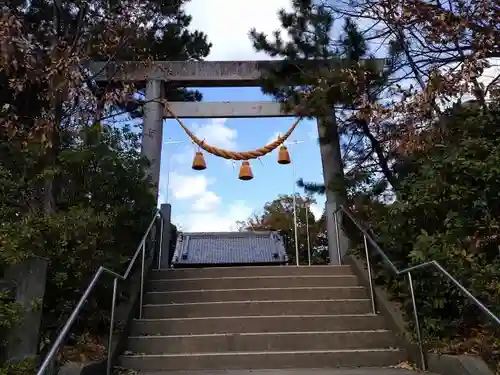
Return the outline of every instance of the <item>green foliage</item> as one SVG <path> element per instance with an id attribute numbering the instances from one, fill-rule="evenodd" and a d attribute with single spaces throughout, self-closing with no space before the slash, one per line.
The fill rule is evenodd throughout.
<path id="1" fill-rule="evenodd" d="M 9 333 L 11 329 L 15 327 L 20 323 L 22 315 L 22 310 L 20 305 L 14 301 L 9 293 L 5 292 L 0 292 L 0 363 L 5 362 L 5 348 L 8 343 Z M 11 374 L 19 369 L 23 370 L 25 365 L 24 363 L 19 366 L 11 364 L 7 366 L 0 366 L 0 374 Z"/>
<path id="2" fill-rule="evenodd" d="M 37 364 L 34 359 L 27 359 L 20 362 L 10 363 L 6 363 L 4 366 L 0 367 L 0 375 L 21 375 L 32 374 L 36 372 Z"/>
<path id="3" fill-rule="evenodd" d="M 500 107 L 494 103 L 488 108 L 459 106 L 443 116 L 435 126 L 441 128 L 445 123 L 446 129 L 437 136 L 433 136 L 431 144 L 422 151 L 416 151 L 402 158 L 400 168 L 405 177 L 401 184 L 400 199 L 391 205 L 373 204 L 357 205 L 358 214 L 369 222 L 381 246 L 400 267 L 415 265 L 428 260 L 436 260 L 442 265 L 481 301 L 498 315 L 500 311 L 498 304 L 500 297 L 500 196 L 498 192 L 498 182 L 500 178 L 500 132 L 498 125 L 500 118 Z M 414 271 L 415 287 L 424 336 L 431 342 L 441 341 L 461 350 L 477 352 L 492 360 L 500 361 L 500 342 L 490 339 L 500 334 L 499 330 L 490 325 L 489 319 L 448 280 L 435 271 Z M 386 269 L 379 268 L 378 281 L 388 283 L 395 297 L 402 301 L 411 323 L 411 306 L 406 283 L 400 279 L 394 279 Z M 486 335 L 482 333 L 486 326 Z M 429 129 L 435 134 L 435 129 Z"/>
<path id="4" fill-rule="evenodd" d="M 367 40 L 369 36 L 361 31 L 355 22 L 344 15 L 337 15 L 329 5 L 308 0 L 296 0 L 292 2 L 293 10 L 289 12 L 283 10 L 279 12 L 279 19 L 283 30 L 288 34 L 289 40 L 285 40 L 280 32 L 276 32 L 270 37 L 253 29 L 250 34 L 255 50 L 282 58 L 282 63 L 265 74 L 262 84 L 263 92 L 272 95 L 279 101 L 294 110 L 304 108 L 319 116 L 330 119 L 326 131 L 320 137 L 319 142 L 326 144 L 341 144 L 343 151 L 342 159 L 343 165 L 349 165 L 349 171 L 345 177 L 345 181 L 332 181 L 329 190 L 345 190 L 346 184 L 351 192 L 355 189 L 356 193 L 365 192 L 367 185 L 377 184 L 380 190 L 385 190 L 390 184 L 394 189 L 398 183 L 391 168 L 392 156 L 384 144 L 394 129 L 394 124 L 386 121 L 373 125 L 366 118 L 365 114 L 382 103 L 400 67 L 400 50 L 393 49 L 383 65 L 370 51 Z M 326 190 L 323 184 L 304 183 L 302 185 L 310 193 L 322 193 Z M 340 35 L 335 35 L 335 19 L 344 18 Z"/>
<path id="5" fill-rule="evenodd" d="M 367 47 L 366 40 L 381 32 L 377 27 L 366 27 L 364 36 L 345 15 L 356 13 L 350 10 L 339 15 L 345 20 L 341 37 L 335 41 L 332 31 L 335 17 L 333 6 L 308 0 L 294 0 L 292 12 L 280 11 L 279 16 L 283 28 L 290 38 L 286 42 L 278 31 L 270 37 L 252 30 L 251 38 L 257 51 L 284 58 L 283 64 L 265 77 L 263 90 L 293 107 L 305 101 L 308 108 L 324 113 L 341 104 L 344 110 L 335 112 L 333 123 L 343 137 L 343 163 L 350 166 L 345 181 L 336 184 L 347 187 L 347 195 L 357 214 L 377 236 L 377 240 L 397 266 L 404 268 L 430 260 L 437 260 L 468 289 L 496 313 L 500 315 L 500 197 L 498 186 L 500 180 L 499 103 L 458 105 L 443 115 L 435 124 L 431 125 L 430 111 L 402 111 L 385 120 L 371 123 L 368 114 L 381 113 L 396 102 L 407 73 L 398 70 L 414 62 L 405 46 L 404 33 L 397 29 L 389 31 L 385 40 L 389 45 L 388 63 L 383 72 L 378 73 Z M 433 270 L 419 270 L 414 272 L 415 289 L 424 336 L 429 344 L 442 351 L 479 354 L 496 365 L 500 374 L 500 331 L 448 280 Z M 377 282 L 385 285 L 402 306 L 411 325 L 413 321 L 411 301 L 405 281 L 395 277 L 382 264 L 382 259 L 374 256 Z M 299 185 L 309 191 L 321 194 L 338 188 L 300 181 Z M 320 63 L 307 72 L 296 64 L 297 59 L 320 59 Z M 344 58 L 343 62 L 325 70 L 325 59 Z M 346 230 L 354 239 L 360 233 L 347 226 Z M 392 187 L 392 204 L 383 196 Z M 338 142 L 332 137 L 325 137 L 320 142 Z M 436 90 L 428 90 L 427 95 L 436 95 Z M 361 59 L 367 60 L 365 65 L 357 64 Z"/>
<path id="6" fill-rule="evenodd" d="M 264 52 L 273 57 L 279 56 L 283 58 L 283 63 L 275 69 L 267 72 L 262 83 L 263 92 L 274 95 L 276 99 L 288 104 L 292 107 L 301 102 L 301 94 L 310 93 L 318 82 L 318 77 L 324 73 L 328 66 L 328 59 L 337 57 L 336 51 L 330 48 L 333 17 L 325 6 L 314 7 L 312 0 L 294 0 L 293 5 L 293 11 L 280 10 L 278 16 L 282 27 L 290 37 L 290 41 L 284 41 L 280 31 L 276 31 L 271 39 L 265 34 L 254 29 L 250 30 L 250 37 L 255 49 L 260 52 Z M 305 75 L 302 66 L 297 65 L 298 59 L 305 60 L 320 60 L 306 66 L 314 72 Z M 335 94 L 338 94 L 338 90 L 332 90 L 327 95 L 326 101 L 331 103 L 330 99 L 334 98 Z M 322 100 L 316 100 L 315 104 L 321 107 L 325 104 Z M 328 81 L 325 85 L 334 82 L 325 77 Z"/>
<path id="7" fill-rule="evenodd" d="M 10 329 L 18 324 L 20 320 L 21 315 L 20 306 L 16 302 L 11 300 L 7 294 L 8 293 L 0 293 L 0 347 L 4 347 L 6 344 L 6 338 L 8 333 Z"/>
<path id="8" fill-rule="evenodd" d="M 296 260 L 295 233 L 294 229 L 293 196 L 281 195 L 276 199 L 265 204 L 261 213 L 250 218 L 247 221 L 238 223 L 241 230 L 256 231 L 277 231 L 283 237 L 290 264 L 295 264 Z M 307 229 L 309 229 L 309 238 L 311 249 L 311 254 L 312 264 L 325 263 L 328 255 L 327 247 L 325 247 L 324 234 L 325 225 L 324 220 L 316 221 L 310 209 L 306 211 L 306 207 L 316 202 L 311 197 L 301 197 L 298 193 L 296 196 L 297 233 L 299 252 L 299 260 L 300 264 L 308 264 L 308 249 L 307 247 L 308 235 Z"/>
<path id="9" fill-rule="evenodd" d="M 184 10 L 185 0 L 160 1 L 156 0 L 122 2 L 97 0 L 29 1 L 12 0 L 3 10 L 2 25 L 8 32 L 2 34 L 2 46 L 7 46 L 0 63 L 0 215 L 0 271 L 29 257 L 40 256 L 49 259 L 47 286 L 43 301 L 32 301 L 32 309 L 43 309 L 41 352 L 51 342 L 100 265 L 120 272 L 124 269 L 150 222 L 156 203 L 153 188 L 146 176 L 147 161 L 140 157 L 140 136 L 122 123 L 115 126 L 104 123 L 104 119 L 112 119 L 118 110 L 134 115 L 141 114 L 141 100 L 136 100 L 124 85 L 116 82 L 96 83 L 82 67 L 88 59 L 100 61 L 199 60 L 208 55 L 210 46 L 204 33 L 189 30 L 191 18 Z M 99 335 L 106 331 L 109 317 L 111 282 L 100 282 L 89 298 L 65 344 L 85 346 L 78 338 L 88 334 Z M 0 299 L 0 340 L 4 341 L 8 330 L 20 320 L 11 301 Z M 165 98 L 176 100 L 200 100 L 199 92 L 168 86 L 165 91 Z M 0 375 L 27 372 L 30 366 L 6 364 L 0 370 Z M 145 30 L 139 12 L 150 17 Z M 123 15 L 137 14 L 137 21 Z M 144 87 L 141 82 L 134 90 L 142 91 Z"/>
<path id="10" fill-rule="evenodd" d="M 79 135 L 66 139 L 66 144 L 61 148 L 53 170 L 55 185 L 57 211 L 49 215 L 45 214 L 32 195 L 25 201 L 21 193 L 26 186 L 36 186 L 40 177 L 36 173 L 29 173 L 29 158 L 24 159 L 25 164 L 7 164 L 11 169 L 1 168 L 3 200 L 0 209 L 10 220 L 0 224 L 0 241 L 2 248 L 0 255 L 0 265 L 5 266 L 19 262 L 31 256 L 39 256 L 49 259 L 48 277 L 43 304 L 43 345 L 48 343 L 72 310 L 92 276 L 101 265 L 119 271 L 127 264 L 152 217 L 155 204 L 152 187 L 144 177 L 146 162 L 142 159 L 138 150 L 138 135 L 126 127 L 119 129 L 104 125 L 99 139 L 87 144 L 89 129 L 84 129 Z M 109 318 L 111 282 L 100 283 L 87 302 L 74 327 L 74 333 L 89 330 L 97 334 L 105 330 Z M 1 323 L 10 326 L 15 317 L 7 314 L 11 305 L 1 305 L 2 312 Z M 38 301 L 33 301 L 35 309 Z M 10 155 L 4 154 L 7 161 Z M 1 331 L 0 337 L 5 337 Z"/>
<path id="11" fill-rule="evenodd" d="M 386 92 L 395 100 L 395 89 L 389 89 L 389 83 L 397 84 L 398 63 L 404 58 L 402 41 L 387 40 L 390 46 L 388 63 L 383 72 L 378 72 L 367 48 L 366 39 L 351 20 L 344 17 L 342 35 L 336 40 L 332 32 L 335 16 L 331 6 L 309 0 L 294 0 L 292 12 L 280 11 L 279 16 L 282 27 L 290 38 L 287 42 L 278 31 L 270 37 L 253 29 L 250 35 L 256 49 L 283 58 L 283 64 L 265 76 L 263 90 L 292 107 L 305 101 L 308 107 L 320 113 L 331 113 L 335 105 L 341 105 L 345 111 L 336 111 L 334 124 L 343 136 L 343 162 L 350 165 L 346 181 L 341 184 L 347 188 L 348 196 L 358 215 L 368 224 L 391 259 L 402 268 L 430 260 L 437 260 L 482 301 L 499 313 L 500 277 L 500 196 L 498 192 L 500 177 L 500 134 L 499 130 L 500 110 L 497 103 L 492 103 L 488 109 L 475 104 L 454 107 L 432 126 L 427 126 L 428 122 L 419 124 L 420 131 L 411 132 L 405 126 L 407 119 L 382 121 L 372 125 L 358 108 L 371 112 L 370 106 L 377 107 Z M 476 351 L 491 359 L 500 360 L 498 341 L 499 333 L 488 326 L 488 319 L 463 296 L 459 290 L 435 271 L 415 270 L 415 286 L 424 335 L 429 342 L 442 347 L 443 343 L 461 351 Z M 378 282 L 386 285 L 408 314 L 408 321 L 413 322 L 407 284 L 381 266 L 381 259 L 374 258 Z M 407 153 L 409 139 L 402 141 L 398 131 L 408 132 L 425 143 L 426 147 Z M 320 184 L 307 184 L 300 180 L 299 185 L 312 192 L 324 194 L 326 189 L 338 189 Z M 305 66 L 297 66 L 297 59 L 320 60 L 308 72 Z M 389 186 L 393 190 L 395 200 L 393 204 L 382 203 Z M 326 59 L 344 58 L 331 69 L 325 69 Z M 326 137 L 319 142 L 338 142 L 332 137 Z M 367 60 L 364 65 L 358 64 L 361 59 Z M 359 233 L 346 228 L 349 234 Z"/>
<path id="12" fill-rule="evenodd" d="M 82 2 L 75 0 L 26 2 L 15 0 L 9 2 L 9 12 L 4 8 L 2 26 L 9 31 L 3 34 L 3 46 L 9 46 L 0 62 L 0 215 L 0 271 L 31 256 L 40 256 L 49 259 L 47 287 L 43 301 L 32 301 L 33 309 L 43 308 L 42 335 L 42 353 L 54 337 L 100 265 L 121 272 L 132 255 L 152 217 L 156 204 L 153 188 L 146 176 L 147 161 L 140 157 L 140 136 L 121 123 L 116 126 L 104 123 L 105 118 L 113 118 L 118 109 L 133 114 L 140 114 L 138 103 L 121 83 L 109 82 L 105 87 L 89 78 L 83 68 L 83 61 L 136 60 L 199 60 L 207 56 L 210 48 L 205 34 L 189 29 L 191 18 L 184 10 L 185 0 L 160 1 L 156 0 L 123 2 L 95 0 Z M 85 305 L 66 344 L 75 344 L 79 336 L 88 332 L 99 335 L 107 329 L 110 305 L 110 282 L 100 283 Z M 7 332 L 19 319 L 11 302 L 0 300 L 0 340 L 4 340 Z M 197 92 L 168 86 L 165 91 L 167 100 L 199 100 L 202 96 Z M 143 35 L 137 28 L 139 23 L 123 15 L 133 14 L 136 8 L 151 18 Z M 2 375 L 22 371 L 22 363 L 16 368 L 7 363 L 0 371 Z M 140 84 L 133 88 L 141 91 L 144 87 Z"/>

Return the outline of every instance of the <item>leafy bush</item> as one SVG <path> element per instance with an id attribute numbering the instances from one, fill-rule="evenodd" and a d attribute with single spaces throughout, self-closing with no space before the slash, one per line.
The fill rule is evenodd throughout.
<path id="1" fill-rule="evenodd" d="M 377 236 L 377 241 L 399 267 L 412 266 L 428 260 L 436 260 L 453 275 L 480 300 L 492 309 L 494 313 L 500 314 L 500 229 L 500 198 L 498 182 L 500 178 L 500 128 L 500 108 L 493 104 L 489 110 L 472 107 L 459 107 L 445 116 L 440 124 L 446 123 L 446 132 L 423 152 L 413 152 L 402 165 L 407 173 L 401 183 L 400 198 L 391 205 L 373 204 L 358 208 L 358 214 L 366 219 Z M 500 353 L 499 330 L 491 325 L 490 320 L 447 279 L 436 272 L 429 270 L 415 271 L 414 283 L 423 332 L 427 341 L 435 346 L 446 346 L 445 350 L 476 351 L 489 360 L 500 361 Z M 408 315 L 408 321 L 412 322 L 411 308 L 406 281 L 395 278 L 378 262 L 378 281 L 388 285 L 392 294 L 402 302 Z"/>
<path id="2" fill-rule="evenodd" d="M 144 177 L 147 164 L 140 156 L 138 145 L 138 135 L 127 128 L 121 129 L 105 126 L 97 139 L 88 143 L 88 132 L 95 132 L 92 128 L 71 139 L 60 151 L 53 171 L 56 195 L 56 211 L 50 214 L 43 211 L 31 194 L 26 193 L 25 186 L 38 186 L 39 175 L 29 173 L 29 158 L 24 159 L 25 164 L 8 164 L 9 168 L 0 168 L 1 190 L 3 197 L 0 211 L 11 219 L 0 224 L 0 265 L 4 267 L 34 256 L 43 257 L 49 260 L 48 275 L 43 307 L 42 331 L 43 335 L 42 345 L 49 343 L 67 318 L 100 265 L 119 271 L 124 270 L 143 235 L 155 209 L 155 203 L 151 185 Z M 108 280 L 98 284 L 77 320 L 69 343 L 78 336 L 90 331 L 96 334 L 105 333 L 108 326 L 112 282 Z M 1 316 L 2 325 L 14 323 L 14 317 Z M 2 316 L 9 312 L 10 305 L 4 304 L 0 306 Z M 4 334 L 1 326 L 0 337 Z"/>

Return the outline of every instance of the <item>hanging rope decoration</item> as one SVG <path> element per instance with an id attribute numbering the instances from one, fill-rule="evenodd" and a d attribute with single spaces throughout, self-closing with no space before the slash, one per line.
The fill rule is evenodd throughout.
<path id="1" fill-rule="evenodd" d="M 283 144 L 290 136 L 298 125 L 302 118 L 298 118 L 284 135 L 277 138 L 278 139 L 260 148 L 254 150 L 241 152 L 227 150 L 208 145 L 197 137 L 191 132 L 167 105 L 166 108 L 171 115 L 179 124 L 194 143 L 207 152 L 213 155 L 221 157 L 226 159 L 239 161 L 246 160 L 256 159 L 270 153 Z"/>
<path id="2" fill-rule="evenodd" d="M 210 154 L 230 160 L 243 161 L 239 175 L 239 180 L 251 180 L 253 176 L 248 160 L 260 158 L 270 153 L 281 146 L 278 159 L 278 164 L 288 164 L 291 162 L 287 148 L 282 144 L 289 138 L 300 122 L 302 117 L 297 118 L 285 134 L 279 137 L 274 141 L 260 148 L 253 150 L 240 152 L 227 150 L 206 144 L 205 141 L 199 139 L 194 133 L 190 131 L 171 109 L 167 103 L 164 103 L 166 109 L 170 114 L 179 124 L 188 136 L 196 145 Z M 193 163 L 193 169 L 198 170 L 202 170 L 206 169 L 206 164 L 202 153 L 197 151 Z"/>

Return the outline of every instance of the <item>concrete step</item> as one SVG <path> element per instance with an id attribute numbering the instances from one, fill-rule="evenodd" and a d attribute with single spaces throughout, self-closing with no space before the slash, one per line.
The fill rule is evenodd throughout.
<path id="1" fill-rule="evenodd" d="M 260 266 L 238 267 L 217 267 L 197 268 L 154 270 L 149 274 L 151 280 L 171 279 L 180 278 L 202 278 L 235 277 L 246 277 L 251 276 L 255 277 L 272 276 L 317 275 L 352 275 L 353 272 L 350 266 L 318 265 L 320 266 Z"/>
<path id="2" fill-rule="evenodd" d="M 138 354 L 162 354 L 167 353 L 171 354 L 217 352 L 217 353 L 234 352 L 309 350 L 317 350 L 390 348 L 396 346 L 395 338 L 389 330 L 371 330 L 369 331 L 341 331 L 299 332 L 234 333 L 199 335 L 153 336 L 142 336 L 130 337 L 128 343 L 128 351 Z"/>
<path id="3" fill-rule="evenodd" d="M 381 367 L 395 365 L 406 359 L 404 352 L 396 349 L 359 349 L 355 350 L 291 351 L 238 352 L 216 353 L 194 353 L 147 355 L 125 355 L 120 358 L 120 366 L 128 369 L 140 371 L 210 370 L 255 369 L 284 369 L 346 367 Z"/>
<path id="4" fill-rule="evenodd" d="M 359 286 L 354 287 L 323 287 L 289 288 L 266 288 L 244 289 L 226 289 L 204 290 L 193 290 L 162 292 L 150 292 L 145 294 L 145 304 L 151 304 L 185 303 L 196 302 L 207 302 L 253 300 L 308 300 L 312 298 L 319 299 L 348 299 L 367 298 L 368 294 L 366 288 Z"/>
<path id="5" fill-rule="evenodd" d="M 360 285 L 355 275 L 300 275 L 288 276 L 260 276 L 213 278 L 198 278 L 172 279 L 152 280 L 148 282 L 146 291 L 153 291 L 166 292 L 173 291 L 202 290 L 239 289 L 264 288 L 323 287 L 329 286 L 332 287 L 339 287 L 358 286 Z"/>
<path id="6" fill-rule="evenodd" d="M 416 371 L 399 368 L 382 367 L 378 368 L 374 367 L 363 367 L 359 368 L 332 368 L 296 369 L 263 369 L 259 370 L 259 375 L 425 375 L 436 375 L 433 373 Z M 253 370 L 198 370 L 184 371 L 180 370 L 178 371 L 174 371 L 158 372 L 154 371 L 146 372 L 141 372 L 142 375 L 256 375 Z"/>
<path id="7" fill-rule="evenodd" d="M 176 318 L 207 317 L 242 316 L 297 315 L 328 315 L 351 314 L 366 314 L 371 312 L 371 301 L 368 299 L 337 299 L 337 300 L 269 301 L 245 301 L 223 302 L 189 303 L 157 305 L 144 305 L 143 312 L 143 317 L 147 319 Z"/>
<path id="8" fill-rule="evenodd" d="M 265 316 L 246 316 L 195 318 L 178 318 L 145 320 L 135 320 L 132 325 L 130 334 L 134 336 L 149 335 L 194 335 L 223 333 L 280 332 L 288 332 L 303 331 L 310 332 L 325 331 L 385 329 L 387 325 L 381 316 L 368 314 L 364 315 L 287 315 Z"/>

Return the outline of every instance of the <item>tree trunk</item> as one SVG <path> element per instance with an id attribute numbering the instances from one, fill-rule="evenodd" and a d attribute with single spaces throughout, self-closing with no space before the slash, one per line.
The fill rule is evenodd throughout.
<path id="1" fill-rule="evenodd" d="M 374 151 L 377 156 L 379 166 L 384 176 L 392 187 L 395 192 L 398 190 L 398 182 L 394 174 L 388 165 L 388 161 L 383 149 L 379 141 L 375 137 L 370 130 L 368 124 L 366 120 L 361 120 L 361 123 L 364 135 L 370 140 L 372 147 Z"/>

